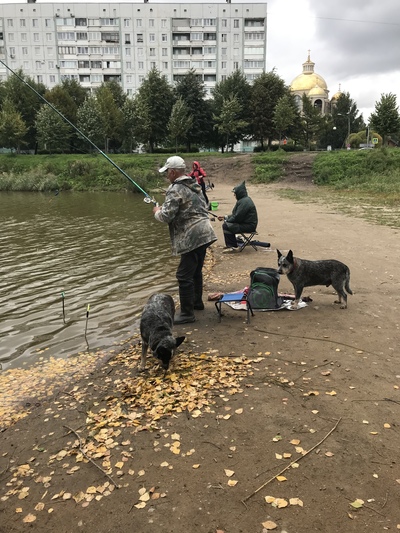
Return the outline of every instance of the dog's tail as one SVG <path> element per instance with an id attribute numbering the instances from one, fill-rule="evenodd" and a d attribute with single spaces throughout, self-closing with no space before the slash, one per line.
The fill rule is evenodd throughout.
<path id="1" fill-rule="evenodd" d="M 349 284 L 350 280 L 350 272 L 348 271 L 346 276 L 345 283 L 345 289 L 348 294 L 353 295 L 352 289 L 351 291 Z"/>

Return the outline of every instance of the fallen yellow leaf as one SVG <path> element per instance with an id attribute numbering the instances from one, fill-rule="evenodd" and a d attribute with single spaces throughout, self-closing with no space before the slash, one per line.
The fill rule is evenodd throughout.
<path id="1" fill-rule="evenodd" d="M 283 482 L 287 480 L 287 478 L 286 477 L 281 475 L 282 476 L 276 476 L 276 478 L 279 482 Z"/>
<path id="2" fill-rule="evenodd" d="M 225 474 L 228 478 L 229 477 L 233 476 L 235 472 L 231 470 L 227 469 L 224 469 Z"/>
<path id="3" fill-rule="evenodd" d="M 236 480 L 229 479 L 227 483 L 229 487 L 230 486 L 232 487 L 237 485 L 238 481 Z"/>
<path id="4" fill-rule="evenodd" d="M 35 521 L 36 520 L 36 516 L 30 513 L 24 517 L 23 522 L 26 523 L 31 523 Z"/>
<path id="5" fill-rule="evenodd" d="M 267 522 L 263 522 L 262 525 L 266 530 L 273 530 L 277 528 L 277 524 L 272 521 L 265 521 Z"/>

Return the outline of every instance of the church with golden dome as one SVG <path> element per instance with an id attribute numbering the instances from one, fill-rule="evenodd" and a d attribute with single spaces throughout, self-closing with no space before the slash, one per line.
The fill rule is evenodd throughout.
<path id="1" fill-rule="evenodd" d="M 295 98 L 295 102 L 299 110 L 302 111 L 302 97 L 304 93 L 311 101 L 314 107 L 318 108 L 323 116 L 324 115 L 331 112 L 332 106 L 334 106 L 336 101 L 342 93 L 339 86 L 339 91 L 329 100 L 329 92 L 327 84 L 323 77 L 315 72 L 314 69 L 315 63 L 310 60 L 310 52 L 309 50 L 307 60 L 303 64 L 303 72 L 294 79 L 290 85 L 290 89 Z"/>

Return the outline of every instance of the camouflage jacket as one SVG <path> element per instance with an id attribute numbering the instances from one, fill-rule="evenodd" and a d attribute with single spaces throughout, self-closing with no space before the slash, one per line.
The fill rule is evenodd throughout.
<path id="1" fill-rule="evenodd" d="M 159 211 L 155 213 L 155 219 L 169 225 L 169 229 L 171 241 L 172 255 L 179 255 L 187 253 L 203 245 L 215 242 L 217 238 L 210 222 L 206 204 L 203 197 L 201 187 L 197 184 L 195 179 L 188 176 L 182 176 L 169 186 L 166 192 L 165 200 Z"/>

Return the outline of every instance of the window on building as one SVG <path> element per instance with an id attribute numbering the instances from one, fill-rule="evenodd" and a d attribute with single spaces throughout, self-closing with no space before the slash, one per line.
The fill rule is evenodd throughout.
<path id="1" fill-rule="evenodd" d="M 36 28 L 39 26 L 38 19 L 32 19 L 32 25 L 35 29 Z"/>
<path id="2" fill-rule="evenodd" d="M 233 54 L 234 56 L 238 56 L 239 54 L 239 50 L 238 48 L 234 48 L 233 50 Z"/>
<path id="3" fill-rule="evenodd" d="M 142 19 L 137 19 L 136 22 L 136 26 L 138 27 L 142 27 Z"/>
<path id="4" fill-rule="evenodd" d="M 246 56 L 263 55 L 264 55 L 264 48 L 262 47 L 245 47 L 244 49 L 244 53 Z"/>
<path id="5" fill-rule="evenodd" d="M 105 26 L 114 26 L 118 25 L 118 19 L 110 18 L 100 18 L 100 25 Z"/>
<path id="6" fill-rule="evenodd" d="M 127 61 L 125 64 L 125 68 L 129 70 L 133 69 L 132 68 L 132 63 L 131 61 Z"/>
<path id="7" fill-rule="evenodd" d="M 136 42 L 139 43 L 143 43 L 143 34 L 137 34 L 136 38 Z"/>
<path id="8" fill-rule="evenodd" d="M 207 68 L 215 68 L 216 66 L 216 61 L 204 61 L 204 67 Z"/>
<path id="9" fill-rule="evenodd" d="M 29 68 L 29 62 L 27 61 L 23 61 L 23 66 L 24 70 L 28 70 Z"/>
<path id="10" fill-rule="evenodd" d="M 127 47 L 125 49 L 125 55 L 127 56 L 131 56 L 131 48 Z"/>
<path id="11" fill-rule="evenodd" d="M 194 68 L 198 69 L 203 68 L 203 61 L 192 61 L 191 63 L 191 67 Z"/>
<path id="12" fill-rule="evenodd" d="M 25 19 L 20 19 L 20 27 L 22 28 L 26 27 L 26 23 Z"/>
<path id="13" fill-rule="evenodd" d="M 83 26 L 87 26 L 87 19 L 85 18 L 76 18 L 75 21 L 75 26 L 79 27 Z"/>
<path id="14" fill-rule="evenodd" d="M 54 56 L 54 51 L 53 47 L 47 47 L 47 56 L 50 57 Z"/>
<path id="15" fill-rule="evenodd" d="M 152 62 L 154 61 L 150 62 L 150 67 L 151 69 L 155 69 L 157 65 L 156 66 L 156 62 Z"/>
<path id="16" fill-rule="evenodd" d="M 256 32 L 245 32 L 245 40 L 264 40 L 265 36 L 265 34 L 264 33 Z"/>
<path id="17" fill-rule="evenodd" d="M 38 56 L 41 55 L 41 48 L 39 46 L 35 46 L 34 49 L 35 56 L 36 55 Z"/>
<path id="18" fill-rule="evenodd" d="M 56 82 L 56 78 L 55 75 L 50 75 L 49 79 L 51 84 L 55 83 Z"/>
<path id="19" fill-rule="evenodd" d="M 126 78 L 126 82 L 128 83 L 132 83 L 132 75 L 127 75 Z"/>
<path id="20" fill-rule="evenodd" d="M 239 69 L 239 62 L 235 61 L 233 64 L 233 66 L 235 70 L 238 69 Z"/>
<path id="21" fill-rule="evenodd" d="M 204 26 L 216 26 L 216 19 L 206 19 L 208 18 L 204 19 Z"/>
<path id="22" fill-rule="evenodd" d="M 39 33 L 35 33 L 33 34 L 34 40 L 34 42 L 39 42 L 40 40 L 40 38 Z"/>
<path id="23" fill-rule="evenodd" d="M 162 34 L 162 42 L 167 42 L 168 40 L 168 35 L 166 34 Z"/>
<path id="24" fill-rule="evenodd" d="M 85 46 L 86 47 L 78 46 L 77 49 L 77 54 L 80 55 L 88 55 L 89 51 L 89 47 Z"/>
<path id="25" fill-rule="evenodd" d="M 204 40 L 211 41 L 216 41 L 216 33 L 204 33 Z"/>
<path id="26" fill-rule="evenodd" d="M 50 69 L 54 69 L 54 61 L 49 61 L 48 64 L 48 68 Z"/>
<path id="27" fill-rule="evenodd" d="M 7 19 L 7 27 L 13 27 L 13 19 Z"/>
<path id="28" fill-rule="evenodd" d="M 101 35 L 101 40 L 107 43 L 119 43 L 119 34 L 115 32 L 102 32 Z"/>
<path id="29" fill-rule="evenodd" d="M 88 40 L 88 33 L 86 32 L 77 32 L 76 35 L 76 40 Z"/>
<path id="30" fill-rule="evenodd" d="M 205 55 L 210 54 L 216 54 L 216 47 L 214 46 L 208 46 L 204 47 L 204 53 Z"/>
<path id="31" fill-rule="evenodd" d="M 161 28 L 166 28 L 167 26 L 167 20 L 165 19 L 161 19 Z"/>
<path id="32" fill-rule="evenodd" d="M 89 60 L 78 60 L 78 68 L 88 68 L 90 67 L 90 63 Z"/>
<path id="33" fill-rule="evenodd" d="M 52 23 L 51 19 L 45 19 L 45 27 L 48 28 L 52 27 Z"/>
<path id="34" fill-rule="evenodd" d="M 75 41 L 75 33 L 73 32 L 58 32 L 57 35 L 58 40 L 61 41 L 69 41 L 67 40 Z"/>
<path id="35" fill-rule="evenodd" d="M 166 48 L 162 48 L 162 56 L 168 56 L 168 49 Z"/>
<path id="36" fill-rule="evenodd" d="M 221 54 L 222 56 L 226 56 L 227 54 L 227 48 L 221 48 Z"/>
<path id="37" fill-rule="evenodd" d="M 221 67 L 222 69 L 226 69 L 227 67 L 227 63 L 226 61 L 222 61 L 221 63 Z"/>
<path id="38" fill-rule="evenodd" d="M 156 54 L 156 49 L 154 48 L 150 48 L 149 51 L 149 55 L 151 56 L 155 56 Z"/>
<path id="39" fill-rule="evenodd" d="M 245 27 L 264 27 L 264 19 L 245 19 L 244 24 Z"/>
<path id="40" fill-rule="evenodd" d="M 137 55 L 140 56 L 144 56 L 144 49 L 142 48 L 138 48 L 137 51 Z"/>
<path id="41" fill-rule="evenodd" d="M 130 19 L 124 19 L 123 23 L 125 28 L 128 27 L 130 27 Z"/>
<path id="42" fill-rule="evenodd" d="M 21 33 L 21 40 L 22 42 L 26 42 L 27 40 L 27 34 L 25 33 Z"/>
<path id="43" fill-rule="evenodd" d="M 182 68 L 189 69 L 190 67 L 190 61 L 178 60 L 180 61 L 173 61 L 173 67 L 176 68 Z"/>
<path id="44" fill-rule="evenodd" d="M 226 28 L 227 26 L 227 19 L 222 19 L 221 22 L 221 27 Z"/>
<path id="45" fill-rule="evenodd" d="M 202 41 L 203 39 L 203 33 L 201 32 L 190 33 L 190 40 L 195 41 Z"/>
<path id="46" fill-rule="evenodd" d="M 88 33 L 89 41 L 100 41 L 101 39 L 101 33 L 99 32 L 90 32 Z"/>
<path id="47" fill-rule="evenodd" d="M 221 42 L 227 42 L 227 34 L 221 34 Z"/>
<path id="48" fill-rule="evenodd" d="M 155 42 L 156 38 L 155 40 L 155 35 L 156 34 L 153 33 L 149 34 L 149 42 Z"/>
<path id="49" fill-rule="evenodd" d="M 37 82 L 38 83 L 43 84 L 43 75 L 38 75 L 36 76 Z"/>
<path id="50" fill-rule="evenodd" d="M 139 83 L 142 83 L 144 80 L 144 75 L 139 75 L 138 78 Z"/>
<path id="51" fill-rule="evenodd" d="M 12 58 L 16 57 L 15 56 L 15 47 L 10 47 L 9 49 L 9 53 Z"/>
<path id="52" fill-rule="evenodd" d="M 144 63 L 143 61 L 139 61 L 138 64 L 138 69 L 140 70 L 144 70 Z"/>
<path id="53" fill-rule="evenodd" d="M 155 26 L 155 22 L 154 19 L 149 19 L 149 27 L 153 27 Z"/>
<path id="54" fill-rule="evenodd" d="M 237 43 L 239 42 L 239 34 L 234 34 L 234 42 Z"/>
<path id="55" fill-rule="evenodd" d="M 234 28 L 239 28 L 239 19 L 234 19 Z"/>
<path id="56" fill-rule="evenodd" d="M 96 60 L 94 61 L 90 61 L 90 67 L 93 69 L 101 69 L 102 67 L 102 61 L 100 60 Z"/>
<path id="57" fill-rule="evenodd" d="M 131 38 L 130 34 L 125 34 L 124 40 L 125 44 L 131 44 Z"/>
<path id="58" fill-rule="evenodd" d="M 162 62 L 162 66 L 164 70 L 167 70 L 168 68 L 168 62 Z"/>
<path id="59" fill-rule="evenodd" d="M 14 40 L 14 35 L 13 33 L 9 33 L 8 35 L 8 39 L 10 42 L 14 42 L 15 38 Z"/>
<path id="60" fill-rule="evenodd" d="M 101 47 L 97 46 L 90 46 L 89 49 L 89 54 L 98 55 L 102 54 L 101 53 Z"/>

